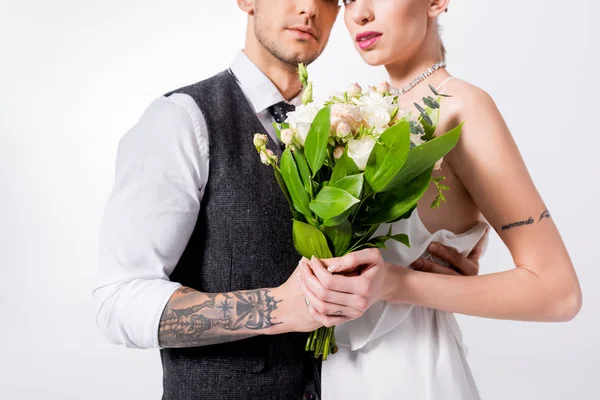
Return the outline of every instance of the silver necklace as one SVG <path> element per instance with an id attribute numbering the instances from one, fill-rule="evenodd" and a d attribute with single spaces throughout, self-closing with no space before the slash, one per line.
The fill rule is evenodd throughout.
<path id="1" fill-rule="evenodd" d="M 400 96 L 406 93 L 411 90 L 417 85 L 440 68 L 445 68 L 447 64 L 443 61 L 440 61 L 429 68 L 424 72 L 418 76 L 412 81 L 401 89 L 391 88 L 390 93 L 394 95 Z"/>

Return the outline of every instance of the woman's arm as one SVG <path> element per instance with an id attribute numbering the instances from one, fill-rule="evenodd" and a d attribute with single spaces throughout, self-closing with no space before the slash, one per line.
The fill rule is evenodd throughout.
<path id="1" fill-rule="evenodd" d="M 459 144 L 445 159 L 469 192 L 478 208 L 498 233 L 512 254 L 515 267 L 507 271 L 483 276 L 453 276 L 432 274 L 391 266 L 385 263 L 378 251 L 368 250 L 348 255 L 340 259 L 323 260 L 324 266 L 314 261 L 302 272 L 307 276 L 305 290 L 330 296 L 327 291 L 338 286 L 339 277 L 330 273 L 351 271 L 359 266 L 368 265 L 356 279 L 362 279 L 360 295 L 368 306 L 380 300 L 413 304 L 454 312 L 489 318 L 540 321 L 566 321 L 575 317 L 581 307 L 581 291 L 572 263 L 557 228 L 533 183 L 515 143 L 503 119 L 493 101 L 484 91 L 470 87 L 466 96 L 461 96 L 460 119 L 466 121 Z M 313 273 L 323 287 L 316 287 L 316 281 L 310 278 Z M 329 266 L 333 266 L 332 271 L 324 270 Z"/>
<path id="2" fill-rule="evenodd" d="M 557 228 L 533 183 L 516 145 L 492 98 L 480 89 L 469 87 L 461 97 L 459 118 L 466 121 L 459 144 L 445 159 L 468 191 L 476 205 L 499 235 L 511 253 L 516 267 L 505 272 L 471 278 L 439 276 L 415 273 L 406 275 L 406 287 L 400 291 L 400 297 L 408 297 L 410 302 L 440 309 L 485 317 L 521 320 L 563 321 L 572 319 L 581 308 L 581 291 L 572 263 Z"/>

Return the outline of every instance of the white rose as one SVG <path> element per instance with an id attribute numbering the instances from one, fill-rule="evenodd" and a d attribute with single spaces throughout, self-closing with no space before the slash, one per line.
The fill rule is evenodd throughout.
<path id="1" fill-rule="evenodd" d="M 254 136 L 253 143 L 256 148 L 259 149 L 266 145 L 268 141 L 268 138 L 266 134 L 262 134 L 256 133 Z"/>
<path id="2" fill-rule="evenodd" d="M 393 96 L 385 96 L 375 91 L 371 91 L 357 99 L 353 99 L 354 103 L 360 106 L 374 105 L 382 108 L 386 110 L 391 115 L 396 107 L 397 109 L 397 104 L 393 104 L 394 99 Z"/>
<path id="3" fill-rule="evenodd" d="M 348 124 L 344 122 L 340 122 L 337 126 L 336 132 L 336 136 L 340 138 L 344 138 L 350 134 L 351 132 L 351 128 Z"/>
<path id="4" fill-rule="evenodd" d="M 337 131 L 339 123 L 344 123 L 348 125 L 351 129 L 355 129 L 362 119 L 361 110 L 358 106 L 350 104 L 335 103 L 331 107 L 331 126 L 334 131 Z"/>
<path id="5" fill-rule="evenodd" d="M 386 81 L 385 81 L 377 85 L 375 90 L 379 93 L 384 94 L 389 92 L 390 90 L 390 86 L 388 82 Z"/>
<path id="6" fill-rule="evenodd" d="M 380 128 L 387 127 L 391 119 L 391 114 L 387 110 L 387 109 L 378 105 L 365 105 L 360 108 L 362 116 L 368 128 Z"/>
<path id="7" fill-rule="evenodd" d="M 347 90 L 349 96 L 356 96 L 361 94 L 362 93 L 362 89 L 360 85 L 358 83 L 354 83 L 348 88 L 348 92 Z"/>
<path id="8" fill-rule="evenodd" d="M 293 140 L 294 132 L 292 129 L 287 128 L 282 130 L 281 130 L 280 134 L 281 140 L 284 144 L 289 145 L 291 144 Z"/>
<path id="9" fill-rule="evenodd" d="M 311 125 L 316 115 L 321 108 L 319 105 L 313 102 L 306 105 L 300 105 L 296 107 L 295 111 L 288 112 L 286 121 L 297 134 L 297 140 L 299 145 L 303 146 Z"/>
<path id="10" fill-rule="evenodd" d="M 262 163 L 266 165 L 268 165 L 272 163 L 276 164 L 278 160 L 278 156 L 274 155 L 273 151 L 269 149 L 266 149 L 260 152 L 260 158 Z"/>
<path id="11" fill-rule="evenodd" d="M 358 140 L 352 139 L 348 142 L 348 154 L 354 161 L 360 170 L 364 171 L 367 165 L 368 160 L 372 150 L 376 143 L 374 139 L 369 136 L 363 138 Z"/>
<path id="12" fill-rule="evenodd" d="M 342 157 L 343 153 L 344 153 L 344 149 L 341 147 L 336 147 L 333 153 L 333 155 L 336 160 Z"/>

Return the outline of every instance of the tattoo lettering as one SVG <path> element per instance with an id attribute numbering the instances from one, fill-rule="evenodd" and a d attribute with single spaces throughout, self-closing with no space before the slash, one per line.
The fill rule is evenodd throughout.
<path id="1" fill-rule="evenodd" d="M 541 215 L 539 220 L 538 222 L 542 221 L 542 219 L 546 218 L 550 219 L 551 217 L 551 216 L 548 210 L 545 210 Z"/>
<path id="2" fill-rule="evenodd" d="M 516 222 L 502 226 L 501 230 L 506 230 L 511 229 L 516 227 L 520 227 L 526 225 L 530 225 L 534 223 L 534 221 L 532 217 L 525 221 Z"/>
<path id="3" fill-rule="evenodd" d="M 502 226 L 501 230 L 506 230 L 527 225 L 530 225 L 535 223 L 535 222 L 532 216 L 528 219 L 529 220 L 516 222 Z M 539 222 L 546 218 L 551 218 L 551 216 L 548 210 L 546 209 L 541 215 L 538 221 Z"/>
<path id="4" fill-rule="evenodd" d="M 189 347 L 228 342 L 256 335 L 257 333 L 237 331 L 259 331 L 281 323 L 275 321 L 271 314 L 283 300 L 277 300 L 270 295 L 270 289 L 261 289 L 228 293 L 201 293 L 189 288 L 183 287 L 176 291 L 163 311 L 159 326 L 159 341 L 161 347 Z"/>

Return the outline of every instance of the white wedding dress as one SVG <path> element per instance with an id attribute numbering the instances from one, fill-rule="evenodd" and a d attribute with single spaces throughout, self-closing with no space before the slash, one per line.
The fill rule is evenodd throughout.
<path id="1" fill-rule="evenodd" d="M 322 364 L 322 400 L 397 400 L 480 400 L 478 391 L 466 359 L 466 350 L 457 321 L 452 313 L 416 306 L 381 302 L 372 306 L 361 318 L 337 326 L 335 332 L 339 351 Z M 386 261 L 402 266 L 408 266 L 420 257 L 430 257 L 426 250 L 430 242 L 438 242 L 454 248 L 464 255 L 469 254 L 485 233 L 489 225 L 481 220 L 466 232 L 459 235 L 443 230 L 431 234 L 423 224 L 416 209 L 410 218 L 392 224 L 393 234 L 406 233 L 410 239 L 410 248 L 393 241 L 386 242 L 387 250 L 381 250 Z M 388 233 L 389 223 L 381 226 L 375 236 Z"/>

